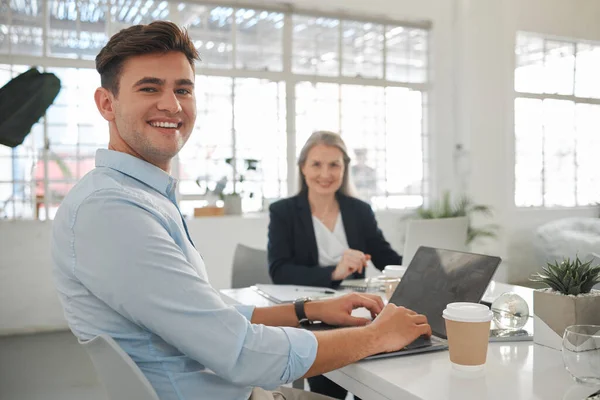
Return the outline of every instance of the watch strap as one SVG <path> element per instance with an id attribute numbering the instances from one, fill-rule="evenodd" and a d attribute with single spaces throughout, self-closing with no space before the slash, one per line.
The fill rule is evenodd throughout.
<path id="1" fill-rule="evenodd" d="M 300 325 L 304 324 L 308 324 L 311 322 L 306 315 L 305 308 L 305 303 L 310 301 L 312 299 L 308 298 L 299 298 L 294 301 L 294 309 Z"/>

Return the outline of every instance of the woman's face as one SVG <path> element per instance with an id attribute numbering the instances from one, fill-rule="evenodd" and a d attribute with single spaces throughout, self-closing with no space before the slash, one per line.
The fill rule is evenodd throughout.
<path id="1" fill-rule="evenodd" d="M 307 183 L 308 190 L 320 195 L 334 194 L 342 185 L 345 169 L 342 151 L 337 147 L 320 144 L 313 147 L 308 153 L 307 158 L 304 164 L 300 169 Z"/>

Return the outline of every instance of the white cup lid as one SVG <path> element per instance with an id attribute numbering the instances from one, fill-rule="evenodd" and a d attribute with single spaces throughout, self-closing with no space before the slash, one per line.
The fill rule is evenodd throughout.
<path id="1" fill-rule="evenodd" d="M 406 271 L 406 267 L 402 265 L 388 265 L 384 268 L 383 272 L 385 276 L 392 277 L 402 277 Z"/>
<path id="2" fill-rule="evenodd" d="M 486 306 L 478 303 L 462 302 L 449 303 L 443 313 L 443 317 L 446 319 L 462 322 L 484 322 L 491 321 L 493 314 L 491 310 Z"/>

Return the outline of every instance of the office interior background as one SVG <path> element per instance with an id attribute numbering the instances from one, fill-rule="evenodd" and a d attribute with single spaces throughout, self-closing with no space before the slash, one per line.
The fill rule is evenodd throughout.
<path id="1" fill-rule="evenodd" d="M 0 335 L 67 329 L 52 282 L 50 252 L 51 221 L 63 195 L 94 165 L 94 149 L 108 145 L 107 125 L 97 113 L 92 95 L 99 82 L 93 58 L 111 35 L 124 27 L 163 18 L 188 27 L 203 59 L 196 71 L 198 116 L 194 133 L 174 164 L 173 174 L 180 179 L 179 194 L 182 212 L 188 216 L 190 232 L 205 261 L 213 285 L 218 289 L 229 287 L 234 247 L 239 243 L 266 249 L 268 214 L 263 211 L 270 201 L 296 193 L 296 157 L 309 134 L 315 130 L 340 131 L 354 159 L 359 152 L 376 172 L 376 183 L 364 197 L 374 207 L 381 227 L 392 246 L 401 252 L 407 215 L 419 206 L 431 204 L 446 191 L 471 196 L 475 202 L 493 207 L 494 217 L 482 221 L 499 224 L 498 237 L 474 242 L 471 250 L 503 257 L 496 280 L 523 284 L 540 266 L 532 244 L 536 227 L 564 217 L 597 217 L 600 198 L 600 66 L 600 2 L 593 0 L 378 0 L 187 2 L 144 0 L 3 0 L 0 4 L 0 86 L 33 65 L 59 76 L 63 87 L 53 105 L 19 148 L 0 147 Z M 219 185 L 227 192 L 242 193 L 243 215 L 193 218 L 193 208 L 204 206 Z"/>

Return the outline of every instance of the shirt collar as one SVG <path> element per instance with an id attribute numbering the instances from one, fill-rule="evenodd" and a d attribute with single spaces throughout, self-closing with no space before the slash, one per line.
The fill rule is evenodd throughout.
<path id="1" fill-rule="evenodd" d="M 174 201 L 175 197 L 175 191 L 177 184 L 177 180 L 161 169 L 149 163 L 134 156 L 122 152 L 105 149 L 97 149 L 95 163 L 96 167 L 107 167 L 118 171 L 146 184 L 165 196 Z"/>

